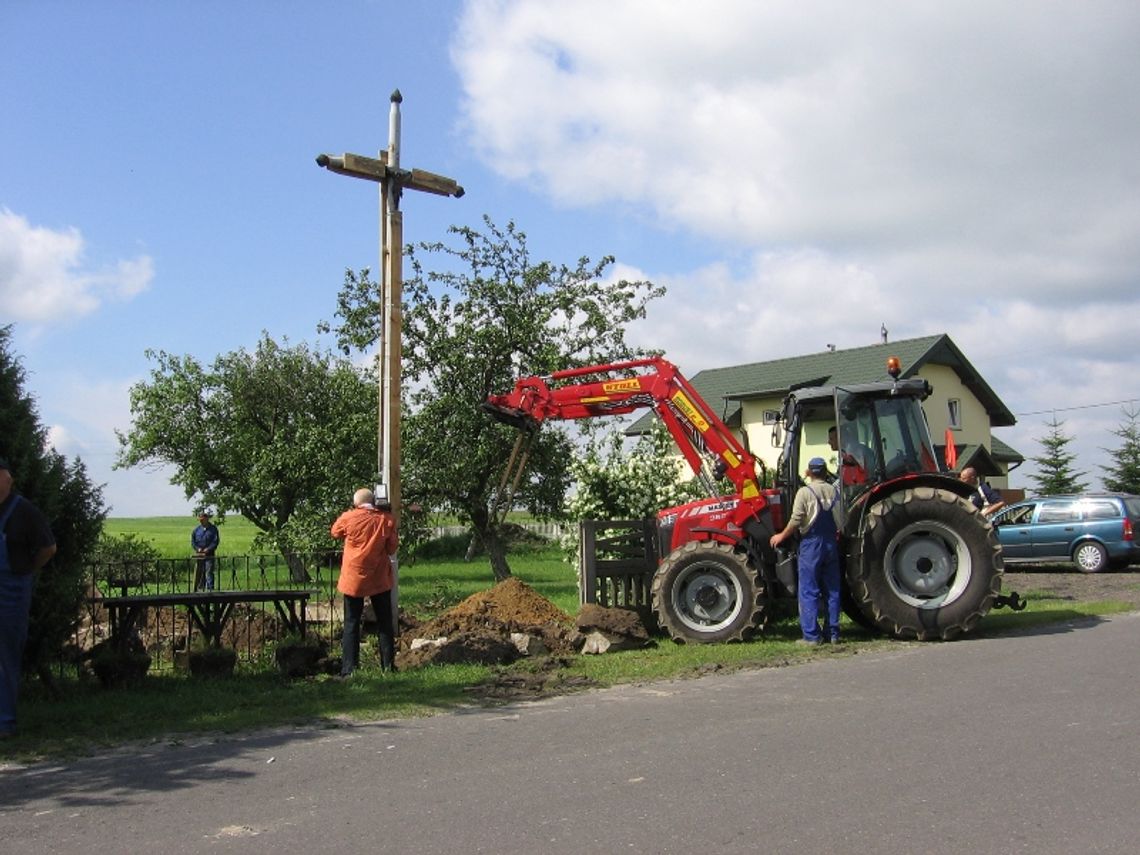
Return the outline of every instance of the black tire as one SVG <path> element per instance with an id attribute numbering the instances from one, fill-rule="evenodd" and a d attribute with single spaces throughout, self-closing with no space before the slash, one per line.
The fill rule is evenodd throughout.
<path id="1" fill-rule="evenodd" d="M 852 538 L 853 550 L 847 561 L 847 578 L 855 604 L 879 629 L 895 637 L 923 640 L 951 639 L 972 629 L 989 610 L 1000 592 L 1003 561 L 994 530 L 974 506 L 951 491 L 927 486 L 897 491 L 880 499 L 868 512 L 861 537 Z"/>
<path id="2" fill-rule="evenodd" d="M 1095 541 L 1085 541 L 1078 544 L 1074 549 L 1072 555 L 1073 562 L 1081 572 L 1090 574 L 1102 572 L 1108 565 L 1109 559 L 1107 551 L 1101 544 Z"/>
<path id="3" fill-rule="evenodd" d="M 851 593 L 850 586 L 845 577 L 841 589 L 841 607 L 844 614 L 856 625 L 876 635 L 882 632 L 871 617 L 863 612 Z"/>
<path id="4" fill-rule="evenodd" d="M 747 563 L 746 557 L 726 545 L 710 541 L 691 541 L 669 554 L 661 563 L 652 580 L 652 607 L 659 625 L 675 641 L 685 643 L 703 643 L 747 640 L 762 624 L 766 615 L 766 600 L 763 586 Z"/>

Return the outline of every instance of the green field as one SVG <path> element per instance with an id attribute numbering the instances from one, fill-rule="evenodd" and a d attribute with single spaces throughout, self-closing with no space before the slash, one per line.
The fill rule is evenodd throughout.
<path id="1" fill-rule="evenodd" d="M 104 532 L 109 535 L 135 534 L 158 550 L 162 557 L 171 558 L 187 557 L 191 554 L 190 535 L 198 523 L 194 516 L 176 517 L 108 518 L 104 524 Z M 222 540 L 218 555 L 246 555 L 252 552 L 252 541 L 258 531 L 254 525 L 239 515 L 228 515 L 224 521 L 215 520 Z"/>
<path id="2" fill-rule="evenodd" d="M 413 560 L 404 554 L 400 556 L 401 606 L 420 617 L 429 616 L 494 585 L 493 574 L 487 559 L 481 555 L 468 562 L 459 557 L 465 550 L 466 538 L 446 538 L 452 542 L 450 552 L 456 556 Z M 553 545 L 546 548 L 525 550 L 510 557 L 511 567 L 517 576 L 569 614 L 576 614 L 579 604 L 576 569 L 565 561 L 559 549 Z M 144 518 L 111 518 L 104 523 L 104 532 L 109 535 L 133 534 L 155 547 L 163 558 L 186 558 L 191 554 L 190 535 L 197 522 L 196 518 L 170 517 L 148 517 Z M 218 552 L 224 567 L 228 558 L 254 554 L 252 543 L 258 531 L 249 521 L 238 515 L 231 515 L 218 524 L 221 540 Z"/>

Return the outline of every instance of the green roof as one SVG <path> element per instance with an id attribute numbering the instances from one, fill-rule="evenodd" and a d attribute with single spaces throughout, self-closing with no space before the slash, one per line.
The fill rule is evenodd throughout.
<path id="1" fill-rule="evenodd" d="M 964 384 L 985 407 L 993 427 L 1012 426 L 1017 420 L 946 334 L 929 336 L 842 350 L 837 350 L 701 371 L 689 380 L 713 410 L 727 422 L 738 417 L 739 400 L 784 396 L 792 387 L 853 384 L 890 380 L 886 370 L 887 356 L 897 356 L 900 360 L 903 378 L 921 376 L 921 368 L 928 364 L 946 365 L 956 371 Z M 637 420 L 627 432 L 633 434 L 648 430 L 654 415 L 650 412 Z M 1016 459 L 1020 455 L 1005 446 Z"/>
<path id="2" fill-rule="evenodd" d="M 1022 455 L 1010 446 L 995 436 L 991 435 L 991 454 L 996 461 L 1008 463 L 1023 463 L 1025 459 Z"/>

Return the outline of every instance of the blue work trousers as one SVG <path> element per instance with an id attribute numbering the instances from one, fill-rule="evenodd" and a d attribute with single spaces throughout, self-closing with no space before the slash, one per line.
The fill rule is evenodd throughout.
<path id="1" fill-rule="evenodd" d="M 8 562 L 7 551 L 0 538 L 0 734 L 14 731 L 16 723 L 16 711 L 21 675 L 21 662 L 27 635 L 29 615 L 34 579 L 33 573 L 19 575 L 12 573 Z"/>
<path id="2" fill-rule="evenodd" d="M 839 637 L 841 575 L 837 545 L 834 539 L 834 528 L 831 526 L 831 537 L 807 537 L 800 543 L 798 565 L 798 596 L 801 627 L 804 639 L 817 642 L 826 639 L 837 641 Z M 820 605 L 825 605 L 823 634 L 819 629 Z"/>

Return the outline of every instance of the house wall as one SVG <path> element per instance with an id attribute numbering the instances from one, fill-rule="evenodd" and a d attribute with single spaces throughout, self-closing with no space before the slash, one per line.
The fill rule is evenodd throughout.
<path id="1" fill-rule="evenodd" d="M 747 446 L 753 455 L 762 461 L 769 470 L 774 470 L 780 453 L 780 448 L 772 446 L 772 433 L 773 425 L 763 423 L 764 411 L 781 411 L 782 397 L 773 398 L 742 401 L 742 424 L 747 434 Z"/>
<path id="2" fill-rule="evenodd" d="M 941 445 L 945 440 L 945 433 L 949 423 L 949 401 L 956 398 L 961 404 L 961 427 L 953 429 L 956 445 L 982 445 L 988 450 L 992 449 L 991 426 L 989 415 L 982 404 L 962 382 L 955 370 L 947 366 L 929 363 L 923 366 L 920 376 L 928 381 L 934 389 L 932 395 L 922 404 L 934 442 Z M 986 481 L 999 490 L 1008 486 L 1008 475 L 987 477 Z"/>
<path id="3" fill-rule="evenodd" d="M 935 443 L 941 444 L 949 423 L 949 412 L 948 403 L 952 398 L 961 402 L 961 427 L 954 429 L 956 441 L 960 444 L 982 444 L 988 449 L 991 445 L 989 416 L 983 406 L 962 382 L 955 371 L 947 366 L 928 364 L 921 370 L 921 377 L 929 382 L 935 391 L 922 405 Z"/>

